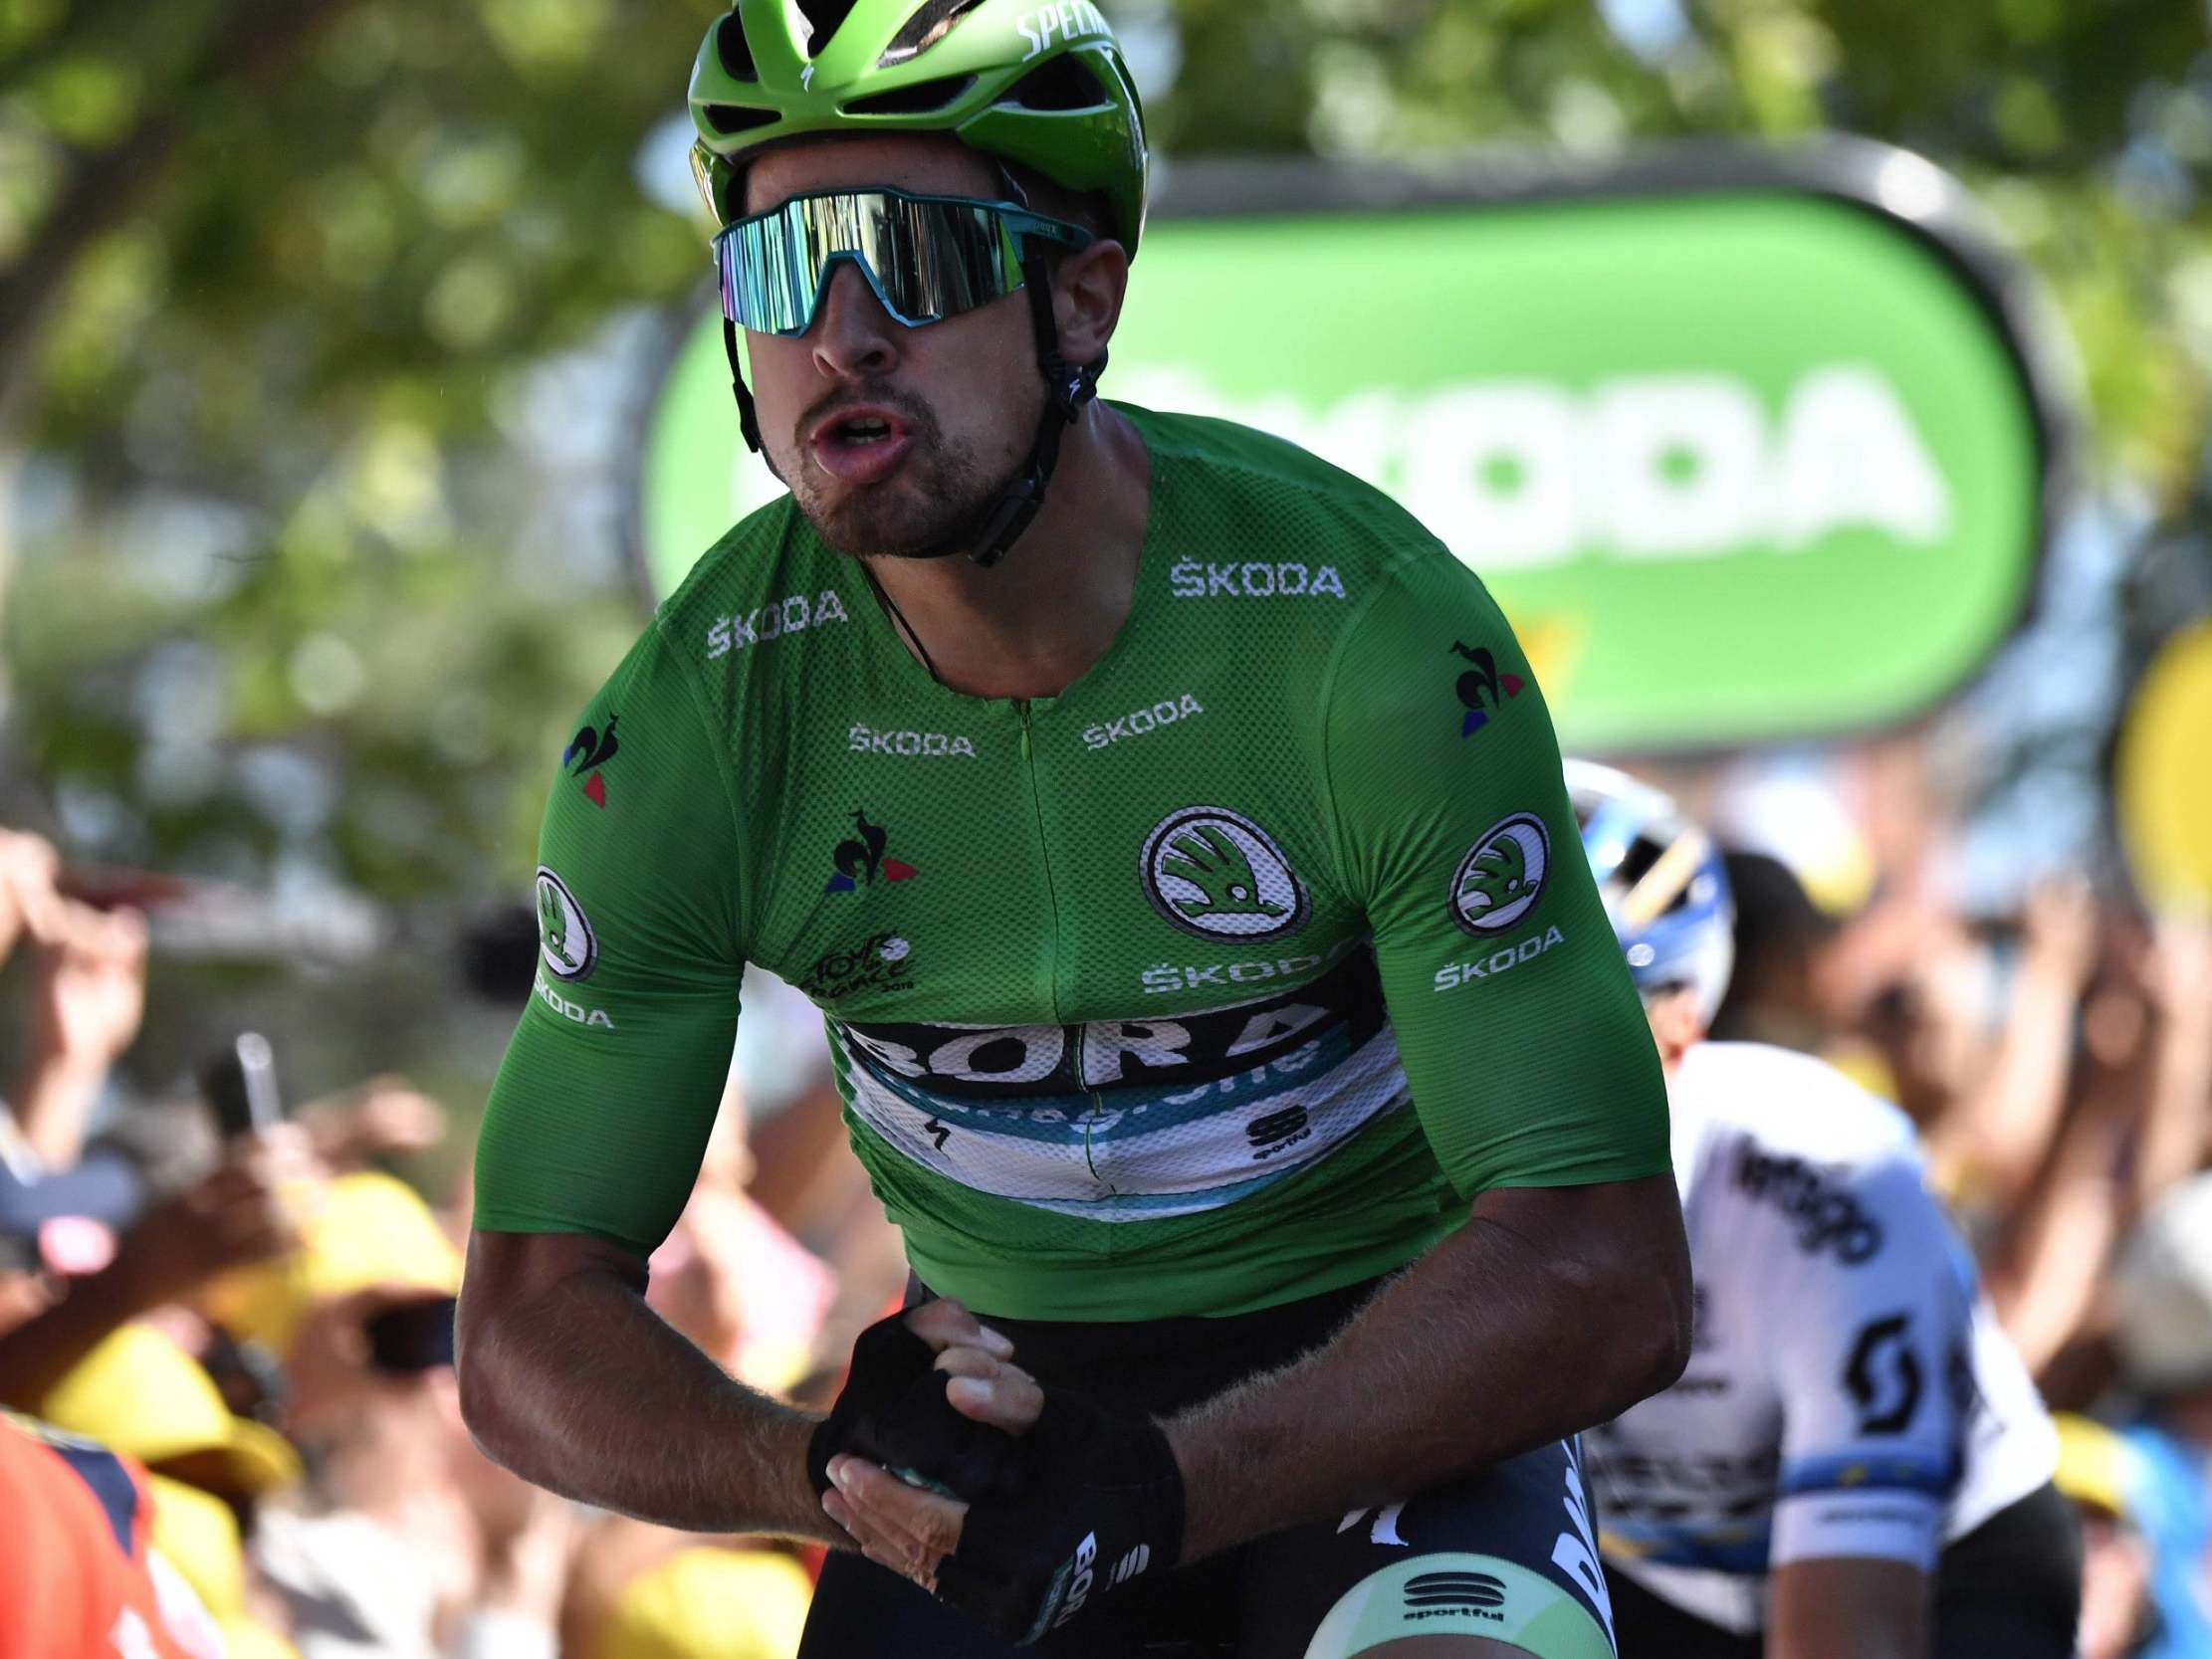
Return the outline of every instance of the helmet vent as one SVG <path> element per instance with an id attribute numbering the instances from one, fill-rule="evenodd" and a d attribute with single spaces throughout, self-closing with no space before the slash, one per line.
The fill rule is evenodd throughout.
<path id="1" fill-rule="evenodd" d="M 758 82 L 758 73 L 740 14 L 732 9 L 716 27 L 717 52 L 724 70 L 734 80 L 742 82 Z"/>
<path id="2" fill-rule="evenodd" d="M 997 102 L 1031 110 L 1068 111 L 1094 108 L 1109 103 L 1105 90 L 1091 69 L 1078 57 L 1072 54 L 1059 56 L 1022 79 Z"/>
<path id="3" fill-rule="evenodd" d="M 958 25 L 980 0 L 927 0 L 907 20 L 878 61 L 877 68 L 890 69 L 909 61 L 935 45 Z"/>
<path id="4" fill-rule="evenodd" d="M 937 111 L 951 104 L 973 85 L 976 78 L 970 75 L 941 78 L 890 91 L 870 95 L 844 103 L 842 108 L 848 114 L 923 114 Z"/>
<path id="5" fill-rule="evenodd" d="M 723 104 L 714 104 L 703 106 L 703 113 L 708 123 L 718 134 L 729 135 L 772 124 L 781 118 L 777 110 Z"/>
<path id="6" fill-rule="evenodd" d="M 806 47 L 807 57 L 817 57 L 854 8 L 858 0 L 795 0 L 796 9 L 809 26 L 810 32 Z"/>

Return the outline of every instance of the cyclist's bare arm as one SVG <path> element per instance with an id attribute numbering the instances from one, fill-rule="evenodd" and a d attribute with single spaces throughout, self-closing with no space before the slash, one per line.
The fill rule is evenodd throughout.
<path id="1" fill-rule="evenodd" d="M 1925 1659 L 1929 1651 L 1930 1575 L 1903 1561 L 1839 1556 L 1804 1558 L 1781 1565 L 1773 1572 L 1765 1659 Z"/>
<path id="2" fill-rule="evenodd" d="M 1167 1425 L 1187 1479 L 1187 1560 L 1282 1527 L 1399 1500 L 1457 1475 L 1606 1420 L 1676 1379 L 1688 1352 L 1689 1272 L 1678 1201 L 1670 1174 L 1584 1186 L 1492 1189 L 1474 1201 L 1468 1223 L 1389 1284 L 1333 1342 L 1290 1367 L 1253 1379 L 1179 1416 Z"/>
<path id="3" fill-rule="evenodd" d="M 464 1418 L 486 1453 L 527 1479 L 572 1498 L 670 1527 L 707 1532 L 751 1532 L 833 1539 L 805 1473 L 805 1444 L 815 1419 L 734 1381 L 648 1308 L 643 1299 L 647 1271 L 633 1254 L 587 1234 L 474 1232 L 457 1323 L 457 1360 Z"/>

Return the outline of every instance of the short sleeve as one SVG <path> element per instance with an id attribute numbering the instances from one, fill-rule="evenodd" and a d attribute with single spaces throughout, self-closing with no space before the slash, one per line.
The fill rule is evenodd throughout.
<path id="1" fill-rule="evenodd" d="M 596 1233 L 645 1256 L 665 1238 L 688 1198 L 722 1095 L 734 1044 L 744 952 L 737 821 L 726 766 L 686 669 L 656 629 L 648 631 L 588 706 L 563 753 L 543 823 L 536 888 L 540 942 L 533 993 L 494 1085 L 477 1153 L 475 1226 L 489 1231 Z"/>
<path id="2" fill-rule="evenodd" d="M 1389 1014 L 1417 1110 L 1439 1163 L 1463 1197 L 1494 1186 L 1570 1185 L 1640 1178 L 1669 1170 L 1664 1082 L 1636 990 L 1584 858 L 1544 698 L 1506 621 L 1474 575 L 1441 550 L 1408 564 L 1372 598 L 1335 653 L 1324 689 L 1324 773 L 1341 877 L 1369 919 Z"/>
<path id="3" fill-rule="evenodd" d="M 1917 1158 L 1902 1149 L 1870 1163 L 1820 1171 L 1791 1159 L 1761 1165 L 1759 1200 L 1783 1222 L 1759 1275 L 1758 1317 L 1782 1425 L 1770 1562 L 1840 1556 L 1884 1558 L 1931 1568 L 1940 1548 L 1944 1507 L 1960 1473 L 1965 1414 L 1972 1406 L 1970 1349 L 1973 1292 L 1963 1247 L 1926 1188 Z"/>

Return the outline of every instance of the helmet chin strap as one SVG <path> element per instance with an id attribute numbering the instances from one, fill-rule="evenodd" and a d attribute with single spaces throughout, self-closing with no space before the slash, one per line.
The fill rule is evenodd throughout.
<path id="1" fill-rule="evenodd" d="M 1060 355 L 1048 274 L 1043 256 L 1033 253 L 1023 260 L 1024 287 L 1029 297 L 1040 368 L 1048 390 L 1035 435 L 1025 463 L 985 515 L 968 555 L 980 567 L 993 567 L 1027 528 L 1042 508 L 1046 488 L 1055 469 L 1064 431 L 1080 417 L 1082 407 L 1096 395 L 1096 379 L 1105 366 L 1104 353 L 1093 365 L 1071 366 Z"/>
<path id="2" fill-rule="evenodd" d="M 1029 526 L 1042 507 L 1057 462 L 1064 431 L 1079 418 L 1083 406 L 1096 396 L 1096 382 L 1107 361 L 1103 350 L 1093 364 L 1070 366 L 1060 353 L 1046 258 L 1032 249 L 1022 260 L 1023 286 L 1028 297 L 1040 370 L 1046 383 L 1046 398 L 1029 452 L 1021 468 L 981 516 L 966 555 L 980 567 L 993 567 Z M 755 403 L 745 382 L 738 348 L 736 324 L 725 316 L 723 333 L 743 435 L 750 450 L 766 458 Z M 1028 199 L 1011 173 L 1001 168 L 1001 180 L 1010 198 L 1026 207 Z"/>

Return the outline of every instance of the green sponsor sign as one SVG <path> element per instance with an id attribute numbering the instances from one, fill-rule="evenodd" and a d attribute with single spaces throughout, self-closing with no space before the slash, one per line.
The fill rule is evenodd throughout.
<path id="1" fill-rule="evenodd" d="M 1725 185 L 1706 175 L 1689 186 L 1431 203 L 1409 210 L 1158 219 L 1148 231 L 1105 383 L 1107 394 L 1158 407 L 1221 415 L 1281 433 L 1394 494 L 1487 581 L 1522 632 L 1569 742 L 1595 748 L 1713 745 L 1878 726 L 1926 709 L 1980 665 L 2024 609 L 2043 532 L 2047 424 L 1999 289 L 1929 230 L 1843 193 L 1770 178 Z M 641 498 L 644 548 L 661 592 L 741 514 L 777 489 L 738 442 L 718 327 L 709 319 L 682 344 L 653 417 Z"/>

